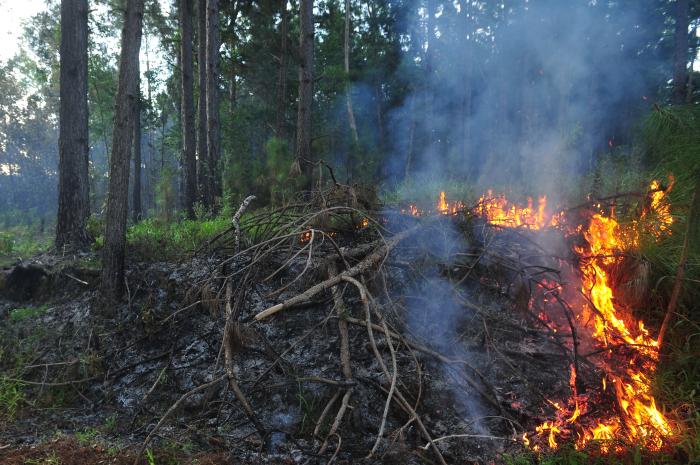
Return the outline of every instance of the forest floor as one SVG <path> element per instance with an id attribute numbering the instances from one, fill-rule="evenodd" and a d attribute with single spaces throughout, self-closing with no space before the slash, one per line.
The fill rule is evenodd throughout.
<path id="1" fill-rule="evenodd" d="M 352 226 L 332 232 L 280 233 L 280 227 L 257 227 L 258 236 L 243 244 L 241 253 L 229 230 L 224 244 L 177 260 L 155 261 L 129 257 L 126 298 L 119 304 L 105 304 L 99 296 L 99 255 L 91 252 L 72 256 L 41 254 L 0 271 L 0 463 L 49 465 L 84 464 L 308 464 L 323 463 L 406 464 L 527 463 L 535 457 L 522 444 L 521 436 L 552 415 L 547 399 L 561 399 L 569 391 L 570 348 L 541 325 L 530 310 L 532 275 L 522 274 L 525 268 L 548 274 L 553 262 L 541 253 L 541 242 L 553 242 L 546 234 L 535 236 L 526 231 L 488 230 L 480 220 L 437 216 L 429 219 L 403 218 L 391 224 L 395 234 L 380 238 L 383 227 Z M 598 370 L 581 367 L 580 379 L 591 386 L 600 379 Z M 323 283 L 344 276 L 335 287 Z"/>

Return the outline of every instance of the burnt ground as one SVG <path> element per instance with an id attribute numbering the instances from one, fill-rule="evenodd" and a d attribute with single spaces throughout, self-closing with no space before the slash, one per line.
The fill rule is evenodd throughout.
<path id="1" fill-rule="evenodd" d="M 0 416 L 0 463 L 60 463 L 65 464 L 132 463 L 143 441 L 165 413 L 183 394 L 221 376 L 224 356 L 221 349 L 224 328 L 222 263 L 229 255 L 220 253 L 176 263 L 139 263 L 128 267 L 128 297 L 119 305 L 106 305 L 99 299 L 97 257 L 91 254 L 71 257 L 44 255 L 5 271 L 0 279 Z M 340 363 L 338 314 L 355 322 L 366 318 L 358 292 L 347 284 L 341 285 L 346 309 L 338 313 L 330 292 L 321 293 L 309 303 L 256 322 L 254 314 L 299 293 L 328 276 L 320 261 L 333 250 L 322 244 L 314 256 L 311 271 L 304 273 L 308 257 L 279 254 L 256 265 L 255 277 L 243 290 L 236 288 L 240 311 L 233 369 L 241 387 L 267 434 L 261 438 L 228 385 L 223 381 L 189 397 L 164 421 L 147 449 L 162 463 L 281 463 L 390 463 L 403 464 L 438 463 L 412 417 L 394 401 L 389 409 L 382 441 L 373 457 L 366 458 L 377 437 L 390 384 L 376 358 L 365 325 L 350 323 L 348 333 L 353 382 L 344 384 Z M 523 451 L 517 439 L 548 412 L 542 394 L 566 391 L 568 362 L 550 336 L 533 326 L 533 316 L 522 310 L 522 286 L 511 286 L 516 278 L 463 242 L 456 249 L 479 260 L 447 262 L 456 250 L 434 250 L 435 232 L 427 229 L 390 253 L 377 279 L 368 279 L 367 286 L 381 300 L 380 311 L 393 330 L 419 346 L 396 341 L 397 386 L 416 410 L 433 439 L 447 437 L 436 443 L 447 463 L 502 463 L 503 455 Z M 325 419 L 317 424 L 328 402 L 351 388 L 348 409 L 325 451 L 318 454 L 341 401 L 335 402 Z M 254 258 L 242 254 L 225 271 L 235 283 Z M 374 330 L 375 343 L 391 370 L 390 350 L 381 330 Z M 286 263 L 284 270 L 268 281 L 262 279 Z M 281 294 L 272 291 L 291 283 Z"/>

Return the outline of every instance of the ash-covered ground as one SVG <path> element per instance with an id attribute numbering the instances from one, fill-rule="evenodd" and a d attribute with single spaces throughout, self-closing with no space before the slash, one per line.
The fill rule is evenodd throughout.
<path id="1" fill-rule="evenodd" d="M 62 436 L 120 451 L 114 456 L 134 454 L 165 413 L 183 394 L 224 375 L 225 276 L 232 282 L 237 316 L 233 363 L 236 379 L 266 433 L 260 435 L 225 380 L 186 398 L 163 422 L 147 448 L 172 455 L 183 464 L 202 453 L 215 455 L 217 463 L 390 463 L 403 464 L 440 463 L 421 429 L 422 424 L 447 463 L 501 463 L 504 455 L 523 451 L 518 439 L 549 411 L 542 395 L 566 392 L 568 362 L 556 340 L 536 326 L 522 304 L 523 279 L 480 254 L 478 244 L 456 238 L 464 232 L 434 234 L 441 229 L 427 227 L 395 248 L 363 281 L 372 297 L 375 346 L 385 364 L 380 364 L 365 325 L 366 313 L 359 291 L 346 281 L 338 286 L 342 310 L 328 289 L 310 301 L 257 322 L 254 315 L 328 278 L 325 262 L 336 250 L 327 241 L 310 254 L 273 254 L 258 262 L 254 251 L 232 259 L 222 252 L 177 263 L 141 263 L 129 266 L 127 298 L 117 306 L 100 301 L 98 259 L 92 253 L 74 257 L 40 256 L 5 271 L 0 279 L 0 364 L 3 396 L 16 392 L 14 406 L 4 400 L 0 425 L 0 458 L 23 457 L 18 452 Z M 351 381 L 341 368 L 339 318 L 348 322 Z M 371 457 L 395 374 L 394 393 L 399 391 L 419 416 L 415 419 L 394 397 L 389 405 L 381 440 Z M 329 435 L 344 397 L 349 401 L 335 433 Z M 396 335 L 389 344 L 380 326 L 384 320 Z M 360 246 L 361 240 L 339 242 L 345 251 Z M 514 246 L 505 239 L 501 247 L 509 250 Z"/>

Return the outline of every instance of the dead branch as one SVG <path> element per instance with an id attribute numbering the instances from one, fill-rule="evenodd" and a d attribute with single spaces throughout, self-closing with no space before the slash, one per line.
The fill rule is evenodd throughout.
<path id="1" fill-rule="evenodd" d="M 246 197 L 233 217 L 232 221 L 235 231 L 235 253 L 238 253 L 240 249 L 240 218 L 249 205 L 257 196 L 251 195 Z"/>
<path id="2" fill-rule="evenodd" d="M 347 322 L 340 318 L 347 310 L 343 300 L 342 293 L 336 286 L 331 289 L 335 305 L 336 313 L 339 316 L 338 321 L 338 327 L 340 338 L 340 358 L 342 370 L 346 382 L 354 382 L 353 377 L 350 356 L 348 328 Z M 340 408 L 327 436 L 319 450 L 318 455 L 322 455 L 325 451 L 330 437 L 336 434 L 348 405 L 354 386 L 351 386 L 347 388 L 342 400 Z M 329 278 L 333 278 L 338 275 L 336 264 L 331 263 L 328 270 Z"/>
<path id="3" fill-rule="evenodd" d="M 154 428 L 153 428 L 144 441 L 134 459 L 133 465 L 138 465 L 141 457 L 155 434 L 165 421 L 186 399 L 195 394 L 217 384 L 227 378 L 223 375 L 209 382 L 199 386 L 185 393 L 171 406 L 161 418 Z"/>
<path id="4" fill-rule="evenodd" d="M 231 304 L 232 292 L 232 285 L 231 280 L 227 280 L 226 289 L 226 320 L 222 345 L 224 346 L 225 366 L 225 370 L 230 386 L 241 405 L 246 415 L 254 425 L 258 433 L 263 440 L 266 435 L 266 431 L 262 424 L 258 419 L 237 382 L 233 366 L 233 355 L 235 344 L 235 334 L 233 313 Z"/>
<path id="5" fill-rule="evenodd" d="M 277 313 L 309 300 L 316 295 L 335 286 L 343 281 L 343 277 L 353 277 L 367 272 L 383 260 L 390 251 L 403 240 L 412 235 L 420 228 L 419 224 L 396 235 L 359 263 L 348 270 L 313 286 L 303 293 L 289 299 L 284 302 L 273 306 L 255 315 L 255 319 L 259 321 Z"/>

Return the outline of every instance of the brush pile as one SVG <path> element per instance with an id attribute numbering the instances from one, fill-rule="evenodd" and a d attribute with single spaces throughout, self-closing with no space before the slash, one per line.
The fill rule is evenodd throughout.
<path id="1" fill-rule="evenodd" d="M 348 187 L 337 186 L 308 202 L 242 215 L 253 199 L 247 198 L 233 220 L 232 227 L 195 254 L 190 263 L 162 273 L 161 295 L 151 293 L 148 284 L 132 284 L 153 271 L 131 269 L 132 291 L 124 315 L 150 301 L 150 323 L 133 332 L 123 328 L 101 337 L 102 375 L 72 384 L 84 397 L 101 399 L 95 404 L 129 414 L 133 440 L 144 438 L 139 457 L 156 439 L 201 436 L 201 442 L 227 451 L 242 463 L 458 463 L 485 462 L 524 449 L 557 448 L 557 441 L 574 441 L 588 425 L 617 408 L 614 391 L 599 389 L 606 374 L 595 359 L 597 351 L 574 309 L 581 277 L 575 274 L 581 258 L 575 251 L 587 238 L 555 231 L 496 226 L 480 215 L 483 205 L 453 207 L 447 212 L 418 216 L 395 210 L 376 211 L 376 199 Z M 629 354 L 624 342 L 609 349 L 608 360 L 642 360 Z M 28 370 L 26 378 L 37 384 L 67 380 Z M 593 438 L 607 451 L 623 435 Z M 577 415 L 572 421 L 566 399 L 576 403 Z"/>

